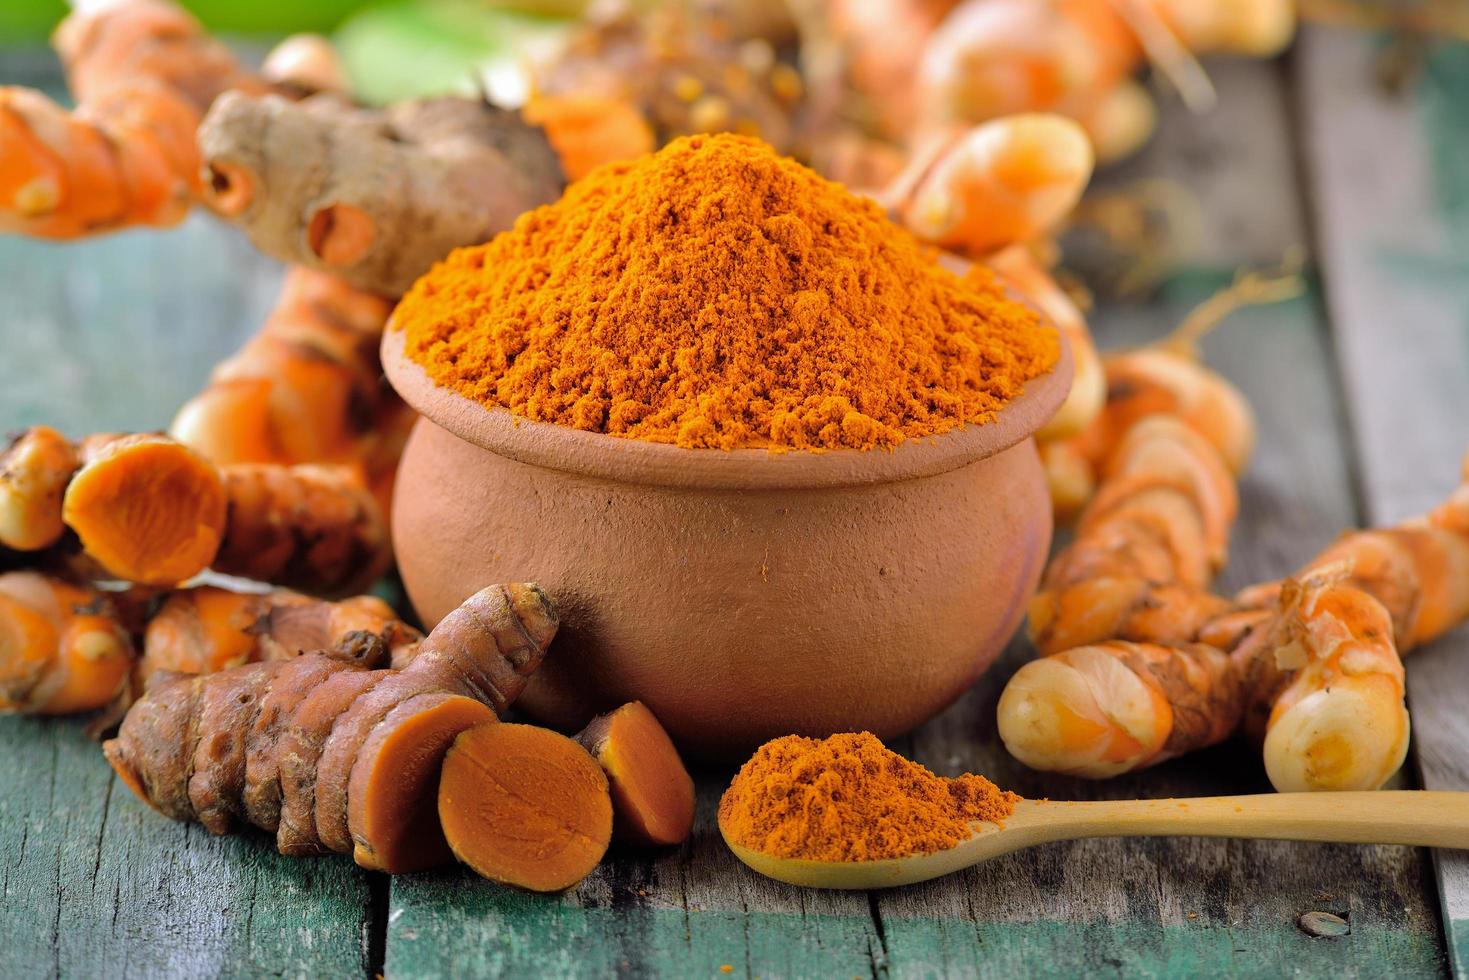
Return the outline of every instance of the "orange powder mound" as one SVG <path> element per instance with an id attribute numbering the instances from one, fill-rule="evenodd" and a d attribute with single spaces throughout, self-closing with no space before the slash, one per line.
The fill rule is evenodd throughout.
<path id="1" fill-rule="evenodd" d="M 723 135 L 681 138 L 654 154 L 604 166 L 570 187 L 560 201 L 523 215 L 514 228 L 486 244 L 457 250 L 418 281 L 397 307 L 393 322 L 407 333 L 406 350 L 440 385 L 526 418 L 624 437 L 702 448 L 871 449 L 990 420 L 1034 378 L 1051 369 L 1059 355 L 1059 339 L 1029 309 L 1006 298 L 987 272 L 953 275 L 877 206 L 749 138 Z"/>
<path id="2" fill-rule="evenodd" d="M 780 857 L 830 861 L 854 861 L 893 858 L 948 849 L 971 836 L 970 821 L 1000 822 L 1012 813 L 1020 796 L 1000 789 L 983 776 L 971 774 L 952 779 L 942 777 L 888 749 L 873 734 L 838 734 L 822 740 L 790 736 L 768 742 L 743 766 L 720 801 L 719 826 L 727 838 L 741 846 Z"/>

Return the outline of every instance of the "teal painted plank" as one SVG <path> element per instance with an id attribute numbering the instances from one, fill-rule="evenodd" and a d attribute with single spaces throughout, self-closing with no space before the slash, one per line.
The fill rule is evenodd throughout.
<path id="1" fill-rule="evenodd" d="M 677 850 L 651 854 L 615 848 L 601 868 L 578 887 L 561 896 L 528 895 L 490 884 L 461 869 L 392 880 L 385 973 L 396 979 L 446 975 L 580 977 L 628 976 L 713 977 L 729 972 L 741 977 L 870 977 L 884 970 L 882 947 L 864 894 L 806 892 L 747 874 L 720 840 L 712 818 L 725 775 L 701 774 L 699 819 L 692 840 Z"/>
<path id="2" fill-rule="evenodd" d="M 366 876 L 341 860 L 295 861 L 278 856 L 265 836 L 214 838 L 198 826 L 174 823 L 150 811 L 115 779 L 97 747 L 74 721 L 0 718 L 0 758 L 6 759 L 7 787 L 0 800 L 0 973 L 8 977 L 87 976 L 131 977 L 360 976 L 367 967 L 366 931 L 368 891 Z"/>
<path id="3" fill-rule="evenodd" d="M 1434 46 L 1408 99 L 1389 95 L 1374 84 L 1372 70 L 1378 47 L 1373 38 L 1323 28 L 1308 35 L 1300 56 L 1303 116 L 1309 133 L 1307 157 L 1323 239 L 1324 270 L 1338 353 L 1347 385 L 1365 508 L 1373 523 L 1395 521 L 1434 505 L 1457 483 L 1459 462 L 1469 443 L 1469 172 L 1464 165 L 1469 147 L 1469 45 Z M 1417 765 L 1427 788 L 1469 790 L 1469 720 L 1462 709 L 1469 694 L 1469 632 L 1461 629 L 1409 658 L 1407 669 Z M 1456 976 L 1469 978 L 1469 861 L 1463 853 L 1435 853 L 1444 928 Z"/>

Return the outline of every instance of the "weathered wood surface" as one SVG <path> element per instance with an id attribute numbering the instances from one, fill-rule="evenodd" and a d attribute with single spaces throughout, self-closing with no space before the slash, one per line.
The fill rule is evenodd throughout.
<path id="1" fill-rule="evenodd" d="M 804 893 L 747 874 L 719 843 L 712 812 L 727 771 L 700 774 L 700 821 L 694 840 L 677 851 L 647 855 L 619 851 L 585 884 L 561 897 L 522 896 L 454 870 L 384 882 L 337 861 L 287 862 L 261 838 L 221 841 L 155 817 L 110 778 L 104 762 L 71 722 L 0 721 L 0 749 L 21 775 L 0 797 L 0 968 L 7 975 L 351 975 L 383 968 L 389 976 L 584 975 L 757 976 L 1010 976 L 1036 972 L 1077 975 L 1433 976 L 1446 968 L 1427 854 L 1414 849 L 1212 841 L 1105 841 L 1050 845 L 929 885 L 872 895 Z M 0 428 L 47 420 L 74 431 L 161 426 L 219 358 L 255 328 L 268 305 L 276 271 L 225 230 L 197 219 L 167 236 L 141 233 L 65 248 L 0 238 Z M 1318 296 L 1243 315 L 1208 342 L 1208 359 L 1243 385 L 1262 415 L 1261 450 L 1243 486 L 1245 507 L 1226 586 L 1283 573 L 1359 518 L 1346 414 Z M 1197 247 L 1155 302 L 1101 310 L 1096 325 L 1105 345 L 1135 343 L 1160 335 L 1244 262 L 1268 262 L 1308 238 L 1296 173 L 1289 82 L 1275 65 L 1228 65 L 1214 73 L 1224 99 L 1219 115 L 1199 121 L 1169 108 L 1164 138 L 1114 179 L 1157 173 L 1191 186 L 1207 219 Z M 1265 789 L 1257 750 L 1239 744 L 1106 785 L 1040 777 L 1008 760 L 994 737 L 994 703 L 1003 680 L 1029 655 L 1018 643 L 984 683 L 900 747 L 941 772 L 982 771 L 1027 794 L 1064 797 L 1204 794 Z M 1311 909 L 1345 914 L 1353 933 L 1336 939 L 1310 939 L 1296 928 L 1295 917 Z M 1379 355 L 1415 366 L 1413 344 Z M 1469 373 L 1469 357 L 1421 370 Z"/>
<path id="2" fill-rule="evenodd" d="M 1395 521 L 1434 506 L 1459 480 L 1461 459 L 1469 465 L 1469 209 L 1469 60 L 1459 48 L 1431 54 L 1408 97 L 1393 96 L 1372 81 L 1376 45 L 1353 33 L 1321 29 L 1305 37 L 1298 54 L 1307 169 L 1319 219 L 1327 296 L 1350 413 L 1364 510 L 1372 524 Z M 1469 636 L 1462 630 L 1412 656 L 1407 665 L 1416 758 L 1426 788 L 1469 790 Z M 1435 855 L 1445 928 L 1457 977 L 1469 977 L 1469 856 L 1442 851 Z"/>

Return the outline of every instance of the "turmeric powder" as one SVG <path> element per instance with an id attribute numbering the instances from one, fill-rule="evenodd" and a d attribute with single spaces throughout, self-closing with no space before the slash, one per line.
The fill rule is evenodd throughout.
<path id="1" fill-rule="evenodd" d="M 790 735 L 767 743 L 743 766 L 721 800 L 718 819 L 720 830 L 729 842 L 774 856 L 823 861 L 854 861 L 888 859 L 949 849 L 971 836 L 971 821 L 1002 822 L 1021 798 L 975 773 L 946 779 L 886 748 L 874 735 L 865 732 L 838 734 L 822 740 Z"/>
<path id="2" fill-rule="evenodd" d="M 395 311 L 394 324 L 406 332 L 406 350 L 440 384 L 490 407 L 504 407 L 521 417 L 619 436 L 696 448 L 869 449 L 987 421 L 1058 360 L 1059 340 L 1030 310 L 1008 299 L 984 270 L 960 278 L 932 261 L 912 236 L 887 220 L 880 208 L 749 138 L 723 135 L 678 139 L 654 155 L 602 167 L 571 187 L 559 202 L 522 216 L 513 229 L 487 244 L 455 251 L 415 285 Z"/>

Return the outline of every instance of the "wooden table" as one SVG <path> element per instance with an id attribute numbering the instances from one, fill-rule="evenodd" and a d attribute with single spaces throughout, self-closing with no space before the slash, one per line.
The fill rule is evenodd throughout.
<path id="1" fill-rule="evenodd" d="M 336 859 L 283 860 L 263 836 L 221 839 L 153 815 L 117 782 L 77 722 L 0 719 L 0 975 L 33 976 L 669 975 L 673 977 L 1131 975 L 1469 976 L 1469 864 L 1418 849 L 1191 840 L 1090 842 L 1044 846 L 926 886 L 870 894 L 801 892 L 746 874 L 717 839 L 712 812 L 728 771 L 702 773 L 698 830 L 686 847 L 656 854 L 616 851 L 595 875 L 565 896 L 528 896 L 496 887 L 460 870 L 389 880 Z M 1243 484 L 1244 511 L 1225 587 L 1286 573 L 1349 524 L 1395 520 L 1433 503 L 1452 486 L 1469 436 L 1469 49 L 1435 52 L 1406 96 L 1387 96 L 1373 80 L 1374 40 L 1314 30 L 1284 63 L 1218 65 L 1221 109 L 1200 120 L 1169 107 L 1162 139 L 1108 181 L 1158 175 L 1187 185 L 1202 206 L 1198 239 L 1154 300 L 1100 310 L 1095 326 L 1104 346 L 1156 338 L 1244 263 L 1274 263 L 1290 245 L 1305 245 L 1315 257 L 1318 287 L 1299 301 L 1243 314 L 1207 342 L 1208 359 L 1244 387 L 1261 414 L 1261 448 Z M 218 360 L 262 321 L 280 273 L 232 233 L 199 216 L 169 234 L 138 232 L 67 247 L 0 239 L 0 421 L 6 429 L 44 420 L 72 431 L 160 428 Z M 1025 794 L 1065 798 L 1195 795 L 1265 790 L 1257 751 L 1237 744 L 1104 785 L 1034 775 L 1010 760 L 995 739 L 994 706 L 1002 682 L 1029 654 L 1021 644 L 962 701 L 896 747 L 942 772 L 980 771 Z M 1462 632 L 1414 656 L 1409 671 L 1417 747 L 1402 782 L 1469 789 L 1469 636 Z M 1311 939 L 1296 918 L 1315 909 L 1347 917 L 1350 936 Z M 36 82 L 34 57 L 0 59 L 0 78 Z"/>

